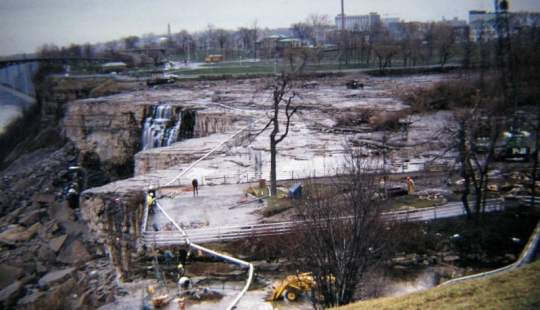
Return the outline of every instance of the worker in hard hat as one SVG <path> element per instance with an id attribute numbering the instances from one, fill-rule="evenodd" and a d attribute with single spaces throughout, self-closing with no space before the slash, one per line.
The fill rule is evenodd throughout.
<path id="1" fill-rule="evenodd" d="M 410 176 L 407 176 L 406 178 L 407 182 L 408 194 L 410 195 L 414 193 L 414 182 Z"/>
<path id="2" fill-rule="evenodd" d="M 151 191 L 147 196 L 147 204 L 149 208 L 149 212 L 150 214 L 154 214 L 155 212 L 154 207 L 156 203 L 154 195 Z"/>
<path id="3" fill-rule="evenodd" d="M 180 277 L 184 276 L 185 272 L 184 265 L 181 263 L 179 263 L 177 267 L 178 271 Z"/>
<path id="4" fill-rule="evenodd" d="M 192 283 L 191 282 L 190 278 L 186 276 L 183 276 L 179 279 L 178 284 L 179 290 L 182 292 L 190 288 Z"/>

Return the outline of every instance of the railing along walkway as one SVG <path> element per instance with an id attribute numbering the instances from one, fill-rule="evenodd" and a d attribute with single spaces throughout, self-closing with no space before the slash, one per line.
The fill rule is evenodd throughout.
<path id="1" fill-rule="evenodd" d="M 183 231 L 189 235 L 191 242 L 198 243 L 226 242 L 240 240 L 248 238 L 253 238 L 283 234 L 290 232 L 293 228 L 303 224 L 301 222 L 288 221 L 290 222 L 269 223 L 261 224 L 247 224 L 241 225 L 210 228 L 187 229 Z M 383 216 L 386 220 L 411 221 L 425 221 L 464 215 L 463 207 L 461 202 L 456 202 L 434 207 L 385 213 Z M 144 230 L 141 236 L 141 242 L 151 245 L 164 245 L 185 244 L 187 243 L 183 233 L 177 230 L 170 231 L 162 230 L 157 231 L 153 230 Z M 504 211 L 504 205 L 502 200 L 498 199 L 493 199 L 488 201 L 486 208 L 486 212 Z M 157 225 L 161 227 L 166 225 Z"/>

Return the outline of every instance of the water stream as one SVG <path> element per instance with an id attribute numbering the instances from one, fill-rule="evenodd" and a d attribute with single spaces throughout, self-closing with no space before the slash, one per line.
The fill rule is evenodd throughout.
<path id="1" fill-rule="evenodd" d="M 153 110 L 151 115 L 145 119 L 143 127 L 142 149 L 144 150 L 172 145 L 171 144 L 178 141 L 179 131 L 181 124 L 181 117 L 179 114 L 175 114 L 171 106 L 165 104 L 163 105 L 158 105 L 153 107 Z"/>

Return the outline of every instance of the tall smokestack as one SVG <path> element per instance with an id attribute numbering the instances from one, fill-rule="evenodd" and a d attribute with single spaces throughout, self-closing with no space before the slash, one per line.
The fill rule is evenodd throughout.
<path id="1" fill-rule="evenodd" d="M 345 22 L 344 18 L 345 20 L 344 7 L 344 0 L 341 0 L 341 15 L 342 19 L 341 21 L 342 27 L 342 31 L 346 30 L 345 29 Z"/>

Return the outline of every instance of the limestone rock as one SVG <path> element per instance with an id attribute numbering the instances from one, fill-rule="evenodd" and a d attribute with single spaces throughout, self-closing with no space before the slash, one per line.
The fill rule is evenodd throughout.
<path id="1" fill-rule="evenodd" d="M 58 252 L 64 243 L 67 237 L 67 235 L 65 235 L 51 239 L 49 243 L 49 247 L 55 252 Z"/>
<path id="2" fill-rule="evenodd" d="M 34 210 L 25 215 L 19 220 L 19 224 L 24 225 L 22 226 L 28 227 L 36 223 L 42 217 L 46 214 L 46 210 L 44 209 L 37 209 L 39 210 Z"/>
<path id="3" fill-rule="evenodd" d="M 25 231 L 24 227 L 20 225 L 13 225 L 1 233 L 0 234 L 0 244 L 5 244 L 13 246 L 15 246 L 16 241 L 17 241 L 20 234 Z"/>
<path id="4" fill-rule="evenodd" d="M 60 283 L 70 278 L 71 277 L 71 273 L 75 270 L 74 266 L 73 268 L 67 268 L 62 270 L 52 271 L 47 274 L 40 279 L 39 278 L 38 284 L 41 289 L 46 290 L 55 284 Z"/>
<path id="5" fill-rule="evenodd" d="M 82 243 L 78 240 L 74 240 L 71 244 L 64 246 L 57 257 L 57 261 L 68 264 L 75 264 L 81 262 L 85 262 L 91 259 L 91 256 L 86 249 Z"/>
<path id="6" fill-rule="evenodd" d="M 0 243 L 1 243 L 13 246 L 18 242 L 28 241 L 33 237 L 38 229 L 42 226 L 41 223 L 38 222 L 33 225 L 27 229 L 21 225 L 16 225 L 0 233 Z"/>
<path id="7" fill-rule="evenodd" d="M 10 285 L 0 291 L 0 308 L 5 309 L 9 309 L 15 304 L 16 300 L 20 297 L 23 292 L 23 288 L 24 286 L 23 282 L 19 281 L 15 281 Z"/>
<path id="8" fill-rule="evenodd" d="M 21 268 L 7 265 L 0 265 L 0 290 L 4 289 L 5 288 L 11 283 L 18 278 L 22 271 L 22 269 Z"/>
<path id="9" fill-rule="evenodd" d="M 64 200 L 65 201 L 51 203 L 49 210 L 50 213 L 52 218 L 53 219 L 59 222 L 66 220 L 74 220 L 74 210 L 72 209 L 68 206 L 68 202 Z"/>
<path id="10" fill-rule="evenodd" d="M 39 261 L 43 261 L 47 264 L 51 264 L 55 263 L 56 259 L 56 253 L 53 251 L 46 244 L 41 246 L 37 252 L 38 257 Z"/>
<path id="11" fill-rule="evenodd" d="M 25 208 L 17 208 L 8 214 L 0 218 L 0 227 L 4 227 L 10 224 L 16 223 L 15 222 L 16 218 L 22 213 L 23 213 Z"/>

